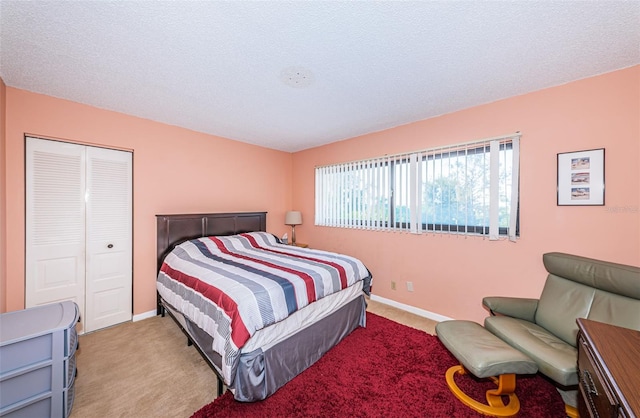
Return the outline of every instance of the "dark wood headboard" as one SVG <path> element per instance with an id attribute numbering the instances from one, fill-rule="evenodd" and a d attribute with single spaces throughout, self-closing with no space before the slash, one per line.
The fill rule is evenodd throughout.
<path id="1" fill-rule="evenodd" d="M 158 272 L 166 254 L 177 245 L 187 240 L 205 236 L 224 235 L 231 235 L 255 231 L 266 231 L 266 212 L 241 212 L 237 213 L 182 214 L 166 215 L 156 215 L 157 221 L 157 266 Z"/>

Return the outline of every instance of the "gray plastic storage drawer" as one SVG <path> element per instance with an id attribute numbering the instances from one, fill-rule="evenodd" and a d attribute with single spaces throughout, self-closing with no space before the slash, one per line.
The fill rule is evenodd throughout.
<path id="1" fill-rule="evenodd" d="M 3 314 L 0 314 L 0 417 L 68 417 L 73 403 L 76 368 L 75 354 L 78 342 L 78 338 L 75 326 L 78 320 L 78 308 L 74 302 L 66 301 Z"/>
<path id="2" fill-rule="evenodd" d="M 3 406 L 15 404 L 26 399 L 25 392 L 26 388 L 28 388 L 29 397 L 44 394 L 52 393 L 52 368 L 49 364 L 48 366 L 37 368 L 33 370 L 19 374 L 0 381 L 0 401 Z"/>
<path id="3" fill-rule="evenodd" d="M 51 396 L 40 398 L 19 408 L 12 408 L 9 412 L 1 414 L 3 417 L 12 418 L 33 418 L 50 417 L 55 416 L 52 412 L 52 400 Z"/>
<path id="4" fill-rule="evenodd" d="M 0 361 L 0 370 L 3 374 L 18 369 L 40 362 L 51 361 L 53 352 L 53 335 L 49 332 L 48 334 L 37 336 L 27 340 L 19 341 L 6 345 L 2 342 Z M 5 324 L 3 320 L 1 333 L 4 330 Z"/>

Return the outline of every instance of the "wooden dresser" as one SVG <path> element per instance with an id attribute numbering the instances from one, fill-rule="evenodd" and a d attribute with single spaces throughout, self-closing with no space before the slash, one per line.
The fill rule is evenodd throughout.
<path id="1" fill-rule="evenodd" d="M 578 339 L 578 364 L 580 383 L 579 413 L 581 418 L 594 417 L 640 417 L 640 331 L 636 331 L 586 319 L 577 319 L 579 330 Z"/>

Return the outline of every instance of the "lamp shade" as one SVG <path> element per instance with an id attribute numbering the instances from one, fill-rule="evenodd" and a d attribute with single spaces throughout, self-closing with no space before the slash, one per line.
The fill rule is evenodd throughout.
<path id="1" fill-rule="evenodd" d="M 285 217 L 285 224 L 288 225 L 298 225 L 302 224 L 302 216 L 300 211 L 287 211 Z"/>

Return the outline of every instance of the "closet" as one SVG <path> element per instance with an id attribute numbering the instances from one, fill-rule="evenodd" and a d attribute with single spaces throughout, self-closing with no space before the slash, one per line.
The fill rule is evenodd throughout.
<path id="1" fill-rule="evenodd" d="M 132 153 L 128 152 L 45 139 L 26 137 L 26 233 L 25 302 L 26 308 L 70 299 L 78 305 L 80 312 L 79 332 L 89 332 L 130 320 L 132 316 Z"/>

